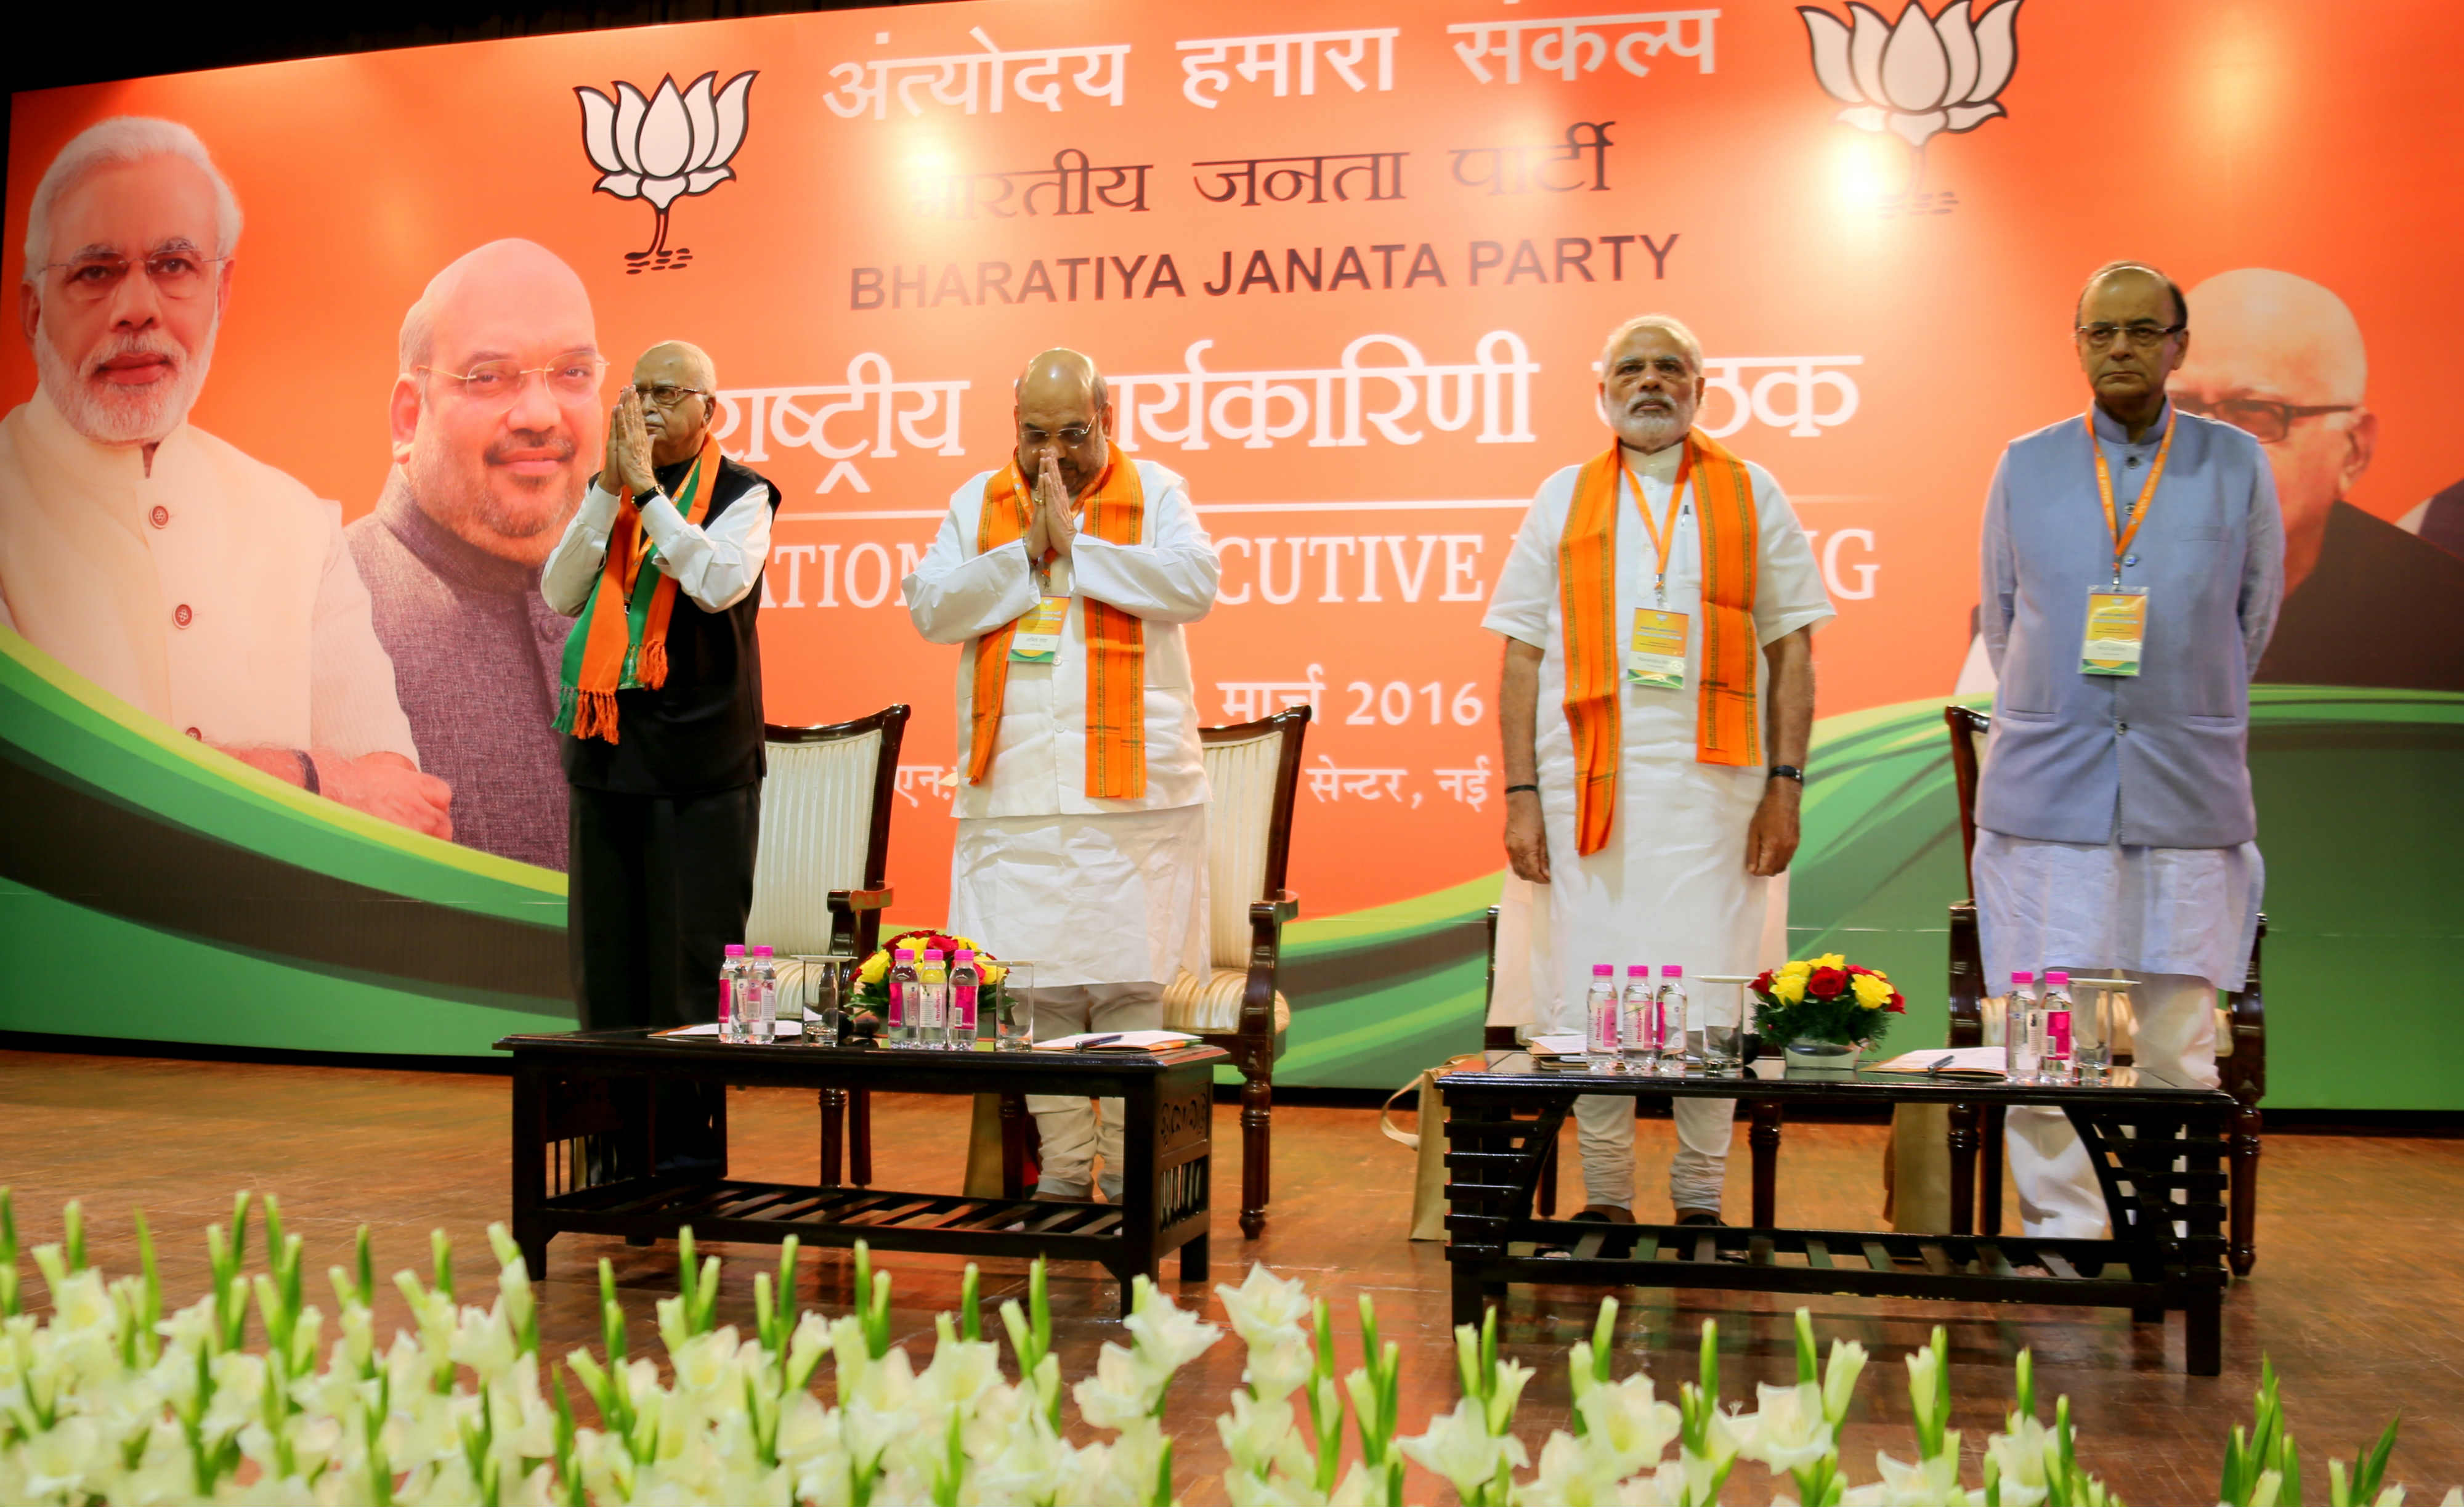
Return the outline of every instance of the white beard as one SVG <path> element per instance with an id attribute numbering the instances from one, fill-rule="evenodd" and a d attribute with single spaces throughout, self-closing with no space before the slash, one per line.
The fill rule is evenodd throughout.
<path id="1" fill-rule="evenodd" d="M 1614 426 L 1623 443 L 1646 454 L 1655 453 L 1682 440 L 1691 426 L 1692 411 L 1682 409 L 1666 413 L 1620 413 Z"/>
<path id="2" fill-rule="evenodd" d="M 121 446 L 159 442 L 185 422 L 208 376 L 218 328 L 218 320 L 209 327 L 201 347 L 192 355 L 161 332 L 132 340 L 115 335 L 104 338 L 81 362 L 72 365 L 57 349 L 48 332 L 40 332 L 33 343 L 40 385 L 75 431 L 99 444 Z M 140 352 L 167 355 L 172 363 L 172 375 L 140 389 L 121 388 L 94 377 L 99 364 L 117 355 Z"/>

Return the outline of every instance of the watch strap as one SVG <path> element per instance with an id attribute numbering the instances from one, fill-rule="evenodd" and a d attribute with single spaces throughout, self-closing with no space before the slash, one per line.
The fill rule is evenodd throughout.
<path id="1" fill-rule="evenodd" d="M 1775 765 L 1769 767 L 1768 776 L 1771 778 L 1783 778 L 1794 781 L 1802 786 L 1806 778 L 1802 767 L 1786 765 Z"/>

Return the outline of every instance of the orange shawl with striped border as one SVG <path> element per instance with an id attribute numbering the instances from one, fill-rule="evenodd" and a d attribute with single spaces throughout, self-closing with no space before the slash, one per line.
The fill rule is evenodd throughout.
<path id="1" fill-rule="evenodd" d="M 1559 571 L 1565 658 L 1565 704 L 1577 765 L 1577 853 L 1587 855 L 1605 848 L 1614 819 L 1621 748 L 1621 663 L 1616 593 L 1620 456 L 1615 445 L 1581 468 L 1559 545 Z M 1752 611 L 1756 592 L 1758 523 L 1751 484 L 1745 465 L 1716 442 L 1694 430 L 1687 434 L 1675 490 L 1681 499 L 1690 475 L 1694 482 L 1702 579 L 1698 762 L 1741 767 L 1760 762 L 1755 655 L 1759 648 Z"/>
<path id="2" fill-rule="evenodd" d="M 1145 795 L 1147 770 L 1144 739 L 1144 627 L 1142 619 L 1109 604 L 1081 596 L 1087 660 L 1087 795 L 1097 798 L 1136 799 Z M 1014 621 L 981 636 L 977 643 L 971 707 L 970 784 L 982 785 L 992 764 L 1010 665 L 1009 651 L 1018 624 Z M 1083 501 L 1079 525 L 1086 534 L 1113 544 L 1140 543 L 1146 504 L 1137 466 L 1115 450 Z M 985 485 L 976 546 L 982 552 L 1023 537 L 1029 521 L 1032 495 L 1014 460 Z"/>

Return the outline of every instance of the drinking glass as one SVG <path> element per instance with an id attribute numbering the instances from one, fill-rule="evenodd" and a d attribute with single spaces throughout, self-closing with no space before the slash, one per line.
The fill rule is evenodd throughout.
<path id="1" fill-rule="evenodd" d="M 2125 1007 L 2131 981 L 2118 978 L 2073 978 L 2073 1054 L 2080 1084 L 2099 1084 L 2105 1081 L 2113 1061 L 2113 1044 L 2118 1015 Z"/>
<path id="2" fill-rule="evenodd" d="M 1688 1035 L 1707 1075 L 1737 1075 L 1742 1072 L 1746 988 L 1752 981 L 1750 976 L 1704 975 L 1697 981 L 1706 986 L 1697 1004 L 1702 1025 L 1698 1032 L 1689 1029 Z"/>
<path id="3" fill-rule="evenodd" d="M 797 994 L 805 1043 L 832 1047 L 839 1043 L 847 966 L 853 961 L 844 955 L 798 955 L 796 960 L 802 966 Z"/>
<path id="4" fill-rule="evenodd" d="M 1004 961 L 1001 964 L 1007 971 L 998 986 L 993 1008 L 996 1018 L 995 1045 L 998 1051 L 1023 1051 L 1031 1048 L 1033 1037 L 1034 964 L 1027 962 Z"/>

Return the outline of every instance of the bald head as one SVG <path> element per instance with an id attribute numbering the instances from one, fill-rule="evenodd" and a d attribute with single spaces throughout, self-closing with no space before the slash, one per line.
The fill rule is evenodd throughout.
<path id="1" fill-rule="evenodd" d="M 510 238 L 492 242 L 465 254 L 438 273 L 406 314 L 399 340 L 400 369 L 407 374 L 429 366 L 456 372 L 467 371 L 470 347 L 492 349 L 494 354 L 512 354 L 515 344 L 524 346 L 564 339 L 595 352 L 594 321 L 586 289 L 572 269 L 552 252 L 532 241 Z M 447 347 L 440 362 L 440 336 Z"/>
<path id="2" fill-rule="evenodd" d="M 2222 273 L 2197 285 L 2189 297 L 2197 313 L 2199 346 L 2182 367 L 2177 386 L 2234 390 L 2236 394 L 2301 406 L 2362 403 L 2366 386 L 2366 356 L 2359 324 L 2343 301 L 2324 286 L 2295 275 L 2272 269 L 2247 268 Z"/>
<path id="3" fill-rule="evenodd" d="M 440 524 L 487 552 L 528 565 L 541 562 L 581 499 L 602 433 L 602 369 L 590 301 L 580 278 L 558 255 L 531 240 L 504 239 L 475 248 L 438 272 L 405 316 L 399 339 L 400 373 L 389 407 L 396 455 L 413 501 Z"/>
<path id="4" fill-rule="evenodd" d="M 2366 358 L 2362 333 L 2352 313 L 2339 297 L 2317 282 L 2275 269 L 2245 268 L 2220 274 L 2197 285 L 2189 296 L 2201 330 L 2199 343 L 2167 387 L 2180 408 L 2241 427 L 2262 441 L 2286 523 L 2286 588 L 2299 585 L 2319 557 L 2331 509 L 2360 479 L 2374 454 L 2377 418 L 2365 406 Z"/>
<path id="5" fill-rule="evenodd" d="M 693 343 L 668 340 L 647 349 L 633 366 L 632 386 L 642 395 L 645 426 L 651 443 L 653 465 L 664 466 L 691 457 L 701 450 L 715 409 L 717 387 L 715 364 L 706 352 Z"/>
<path id="6" fill-rule="evenodd" d="M 1079 494 L 1102 472 L 1110 457 L 1108 387 L 1091 359 L 1072 349 L 1055 348 L 1041 353 L 1028 362 L 1016 383 L 1017 460 L 1021 475 L 1032 482 L 1047 462 L 1057 466 L 1064 483 L 1073 495 Z"/>

